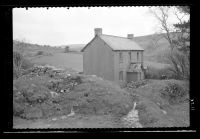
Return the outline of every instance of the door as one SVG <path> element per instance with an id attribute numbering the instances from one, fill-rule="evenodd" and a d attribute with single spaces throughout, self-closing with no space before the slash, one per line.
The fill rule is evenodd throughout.
<path id="1" fill-rule="evenodd" d="M 123 81 L 123 71 L 120 71 L 119 74 L 119 80 Z"/>
<path id="2" fill-rule="evenodd" d="M 138 81 L 138 73 L 136 72 L 127 72 L 127 82 L 136 81 Z"/>

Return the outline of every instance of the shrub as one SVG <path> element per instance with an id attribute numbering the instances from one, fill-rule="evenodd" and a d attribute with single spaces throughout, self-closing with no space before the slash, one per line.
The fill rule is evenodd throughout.
<path id="1" fill-rule="evenodd" d="M 44 55 L 44 51 L 38 51 L 36 54 L 36 56 L 43 55 Z"/>
<path id="2" fill-rule="evenodd" d="M 165 88 L 161 90 L 161 97 L 162 97 L 168 100 L 169 102 L 169 103 L 173 104 L 180 103 L 184 101 L 185 101 L 187 95 L 187 91 L 180 86 L 180 85 L 173 83 L 168 83 L 168 84 Z"/>
<path id="3" fill-rule="evenodd" d="M 69 51 L 69 46 L 66 46 L 64 50 L 64 53 L 68 53 Z"/>
<path id="4" fill-rule="evenodd" d="M 173 71 L 173 74 L 175 74 L 177 79 L 184 79 L 188 80 L 190 77 L 190 62 L 189 57 L 188 55 L 183 53 L 176 49 L 174 49 L 174 50 L 166 55 L 167 59 L 171 66 L 170 69 L 172 73 Z"/>
<path id="5" fill-rule="evenodd" d="M 14 51 L 13 52 L 13 77 L 14 79 L 19 77 L 21 74 L 22 70 L 25 70 L 30 68 L 33 67 L 33 63 L 31 63 L 28 59 L 24 58 L 22 54 L 20 52 Z"/>
<path id="6" fill-rule="evenodd" d="M 145 78 L 148 79 L 177 79 L 177 76 L 172 72 L 171 72 L 169 68 L 165 68 L 159 69 L 152 67 L 148 67 L 147 71 L 145 73 Z"/>
<path id="7" fill-rule="evenodd" d="M 26 70 L 31 68 L 35 65 L 27 59 L 24 58 L 22 65 L 22 69 Z"/>

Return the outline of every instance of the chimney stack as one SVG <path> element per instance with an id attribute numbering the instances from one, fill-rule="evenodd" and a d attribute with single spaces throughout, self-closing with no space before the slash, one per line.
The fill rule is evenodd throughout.
<path id="1" fill-rule="evenodd" d="M 94 29 L 95 35 L 95 36 L 98 35 L 102 35 L 102 28 L 96 28 Z"/>
<path id="2" fill-rule="evenodd" d="M 127 37 L 129 39 L 133 39 L 134 35 L 132 34 L 128 34 Z"/>

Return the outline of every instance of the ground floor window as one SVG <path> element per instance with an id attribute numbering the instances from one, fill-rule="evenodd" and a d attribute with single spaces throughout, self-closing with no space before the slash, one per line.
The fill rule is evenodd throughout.
<path id="1" fill-rule="evenodd" d="M 120 71 L 119 74 L 119 80 L 123 80 L 123 71 Z"/>

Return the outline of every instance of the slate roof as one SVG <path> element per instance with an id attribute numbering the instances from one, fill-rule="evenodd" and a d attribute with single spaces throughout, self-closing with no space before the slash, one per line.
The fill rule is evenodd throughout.
<path id="1" fill-rule="evenodd" d="M 129 38 L 115 36 L 102 34 L 103 35 L 99 35 L 99 36 L 111 49 L 115 51 L 118 50 L 143 50 L 141 51 L 145 50 L 138 45 L 140 44 L 137 44 L 134 40 L 133 38 L 133 40 L 127 39 Z M 87 46 L 86 44 L 86 46 L 80 51 L 84 51 L 84 50 Z"/>
<path id="2" fill-rule="evenodd" d="M 114 50 L 145 50 L 142 48 L 133 40 L 127 39 L 129 38 L 115 36 L 107 35 L 100 35 L 99 37 L 103 40 Z"/>

